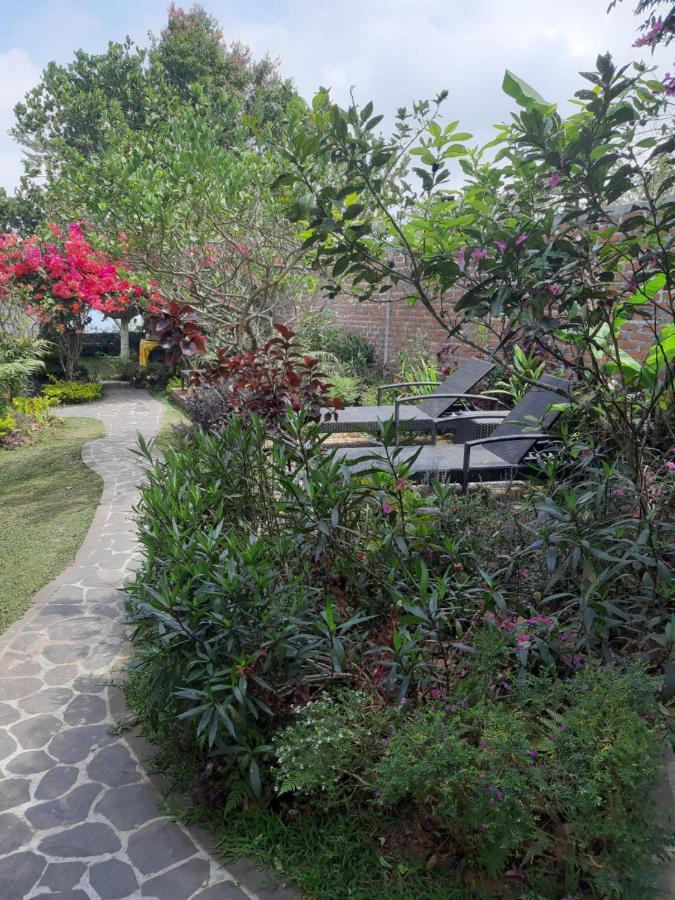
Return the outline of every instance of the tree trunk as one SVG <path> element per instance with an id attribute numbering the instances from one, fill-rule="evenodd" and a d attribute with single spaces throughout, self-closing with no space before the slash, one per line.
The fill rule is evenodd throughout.
<path id="1" fill-rule="evenodd" d="M 128 360 L 130 356 L 129 341 L 129 321 L 126 319 L 119 319 L 120 335 L 120 358 L 124 360 Z"/>

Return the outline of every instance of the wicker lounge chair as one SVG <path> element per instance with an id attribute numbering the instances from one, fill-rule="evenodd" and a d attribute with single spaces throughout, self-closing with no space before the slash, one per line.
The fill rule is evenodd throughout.
<path id="1" fill-rule="evenodd" d="M 483 397 L 470 393 L 475 387 L 496 365 L 491 362 L 471 358 L 462 362 L 452 374 L 436 387 L 432 393 L 424 395 L 409 395 L 390 405 L 381 405 L 383 393 L 388 389 L 430 386 L 434 382 L 403 382 L 382 385 L 378 389 L 377 406 L 354 406 L 338 411 L 336 418 L 323 423 L 323 429 L 329 433 L 342 432 L 378 431 L 385 422 L 395 419 L 398 429 L 431 434 L 434 439 L 437 433 L 442 430 L 446 419 L 452 411 L 459 411 L 461 402 L 479 399 L 500 403 L 489 397 Z M 484 416 L 489 423 L 493 419 L 500 422 L 505 413 L 485 411 Z"/>
<path id="2" fill-rule="evenodd" d="M 470 481 L 493 481 L 513 477 L 531 462 L 533 451 L 543 441 L 551 443 L 551 435 L 547 431 L 559 416 L 560 410 L 551 407 L 564 401 L 570 387 L 569 381 L 558 377 L 545 375 L 540 380 L 537 387 L 531 388 L 495 429 L 491 436 L 469 441 L 463 444 L 437 444 L 418 447 L 399 447 L 393 451 L 395 463 L 410 463 L 409 476 L 415 480 L 432 479 L 462 483 L 462 492 L 466 493 Z M 369 448 L 339 448 L 336 456 L 352 463 L 352 471 L 356 472 L 388 467 L 384 448 L 375 446 Z"/>

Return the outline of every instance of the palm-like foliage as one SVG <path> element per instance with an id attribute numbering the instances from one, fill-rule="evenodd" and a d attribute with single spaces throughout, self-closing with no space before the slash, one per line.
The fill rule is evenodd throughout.
<path id="1" fill-rule="evenodd" d="M 29 336 L 11 336 L 6 334 L 0 336 L 0 398 L 4 396 L 10 396 L 21 391 L 27 378 L 40 372 L 44 367 L 43 357 L 49 350 L 51 346 L 49 341 Z"/>

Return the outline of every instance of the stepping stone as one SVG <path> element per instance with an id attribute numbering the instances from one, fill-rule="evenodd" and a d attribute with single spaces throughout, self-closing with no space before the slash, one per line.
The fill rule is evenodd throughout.
<path id="1" fill-rule="evenodd" d="M 48 865 L 44 873 L 40 882 L 40 887 L 45 887 L 54 892 L 68 890 L 75 887 L 80 881 L 87 867 L 83 862 L 72 861 L 61 863 L 52 863 Z"/>
<path id="2" fill-rule="evenodd" d="M 0 857 L 4 854 L 10 854 L 24 846 L 31 840 L 32 832 L 28 825 L 23 820 L 13 813 L 4 813 L 0 815 Z"/>
<path id="3" fill-rule="evenodd" d="M 111 859 L 94 865 L 90 870 L 89 877 L 92 886 L 102 900 L 115 900 L 132 897 L 138 889 L 138 883 L 133 868 L 129 865 L 117 859 Z"/>
<path id="4" fill-rule="evenodd" d="M 195 858 L 145 882 L 141 892 L 142 896 L 157 897 L 163 900 L 188 900 L 200 888 L 209 883 L 210 865 L 206 859 Z"/>
<path id="5" fill-rule="evenodd" d="M 46 861 L 36 853 L 30 852 L 20 852 L 0 858 L 0 883 L 3 893 L 3 900 L 24 900 L 29 892 L 39 880 L 46 865 Z"/>
<path id="6" fill-rule="evenodd" d="M 10 730 L 23 749 L 39 749 L 45 746 L 58 731 L 62 727 L 62 723 L 52 715 L 39 715 L 12 725 Z"/>
<path id="7" fill-rule="evenodd" d="M 127 747 L 123 743 L 119 742 L 98 751 L 87 769 L 87 773 L 90 778 L 110 786 L 119 786 L 138 781 L 140 777 L 136 763 Z"/>
<path id="8" fill-rule="evenodd" d="M 29 801 L 30 796 L 30 780 L 19 778 L 5 778 L 0 781 L 0 811 L 8 810 L 21 805 Z"/>
<path id="9" fill-rule="evenodd" d="M 73 786 L 77 779 L 80 770 L 73 766 L 61 766 L 57 765 L 45 774 L 40 781 L 35 792 L 35 800 L 50 800 L 55 799 L 63 794 Z"/>
<path id="10" fill-rule="evenodd" d="M 96 822 L 89 822 L 49 836 L 42 840 L 37 849 L 41 853 L 58 858 L 81 858 L 98 856 L 108 853 L 115 853 L 121 848 L 121 844 L 113 829 L 104 824 Z"/>
<path id="11" fill-rule="evenodd" d="M 67 826 L 85 822 L 88 816 L 94 801 L 101 792 L 101 786 L 96 784 L 88 783 L 75 788 L 58 799 L 48 801 L 34 806 L 27 810 L 25 814 L 28 821 L 35 829 L 45 830 L 59 826 Z"/>
<path id="12" fill-rule="evenodd" d="M 36 750 L 34 751 L 27 751 L 14 757 L 6 766 L 7 770 L 15 774 L 33 774 L 45 771 L 55 765 L 55 760 L 42 750 Z"/>
<path id="13" fill-rule="evenodd" d="M 99 801 L 95 808 L 95 812 L 107 818 L 116 829 L 122 832 L 135 829 L 159 816 L 157 797 L 154 791 L 148 784 L 143 782 L 109 789 Z"/>
<path id="14" fill-rule="evenodd" d="M 173 863 L 180 861 L 196 854 L 197 848 L 176 823 L 166 820 L 150 824 L 131 835 L 129 839 L 127 852 L 131 861 L 140 872 L 146 875 L 156 873 L 166 868 Z"/>

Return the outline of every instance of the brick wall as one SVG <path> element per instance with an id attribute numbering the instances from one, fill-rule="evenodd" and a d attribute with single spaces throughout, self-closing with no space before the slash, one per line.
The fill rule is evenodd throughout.
<path id="1" fill-rule="evenodd" d="M 420 302 L 411 307 L 401 298 L 403 291 L 400 286 L 389 293 L 387 300 L 369 301 L 360 302 L 343 295 L 330 299 L 323 296 L 316 296 L 305 302 L 304 309 L 323 310 L 332 321 L 347 332 L 359 335 L 374 346 L 376 362 L 390 369 L 396 369 L 400 351 L 423 347 L 433 354 L 443 348 L 449 348 L 449 357 L 458 359 L 474 353 L 469 347 L 456 338 L 449 338 L 445 331 Z M 620 346 L 636 359 L 645 359 L 648 349 L 654 344 L 654 330 L 648 321 L 636 318 L 624 324 L 621 333 Z M 469 326 L 473 332 L 472 338 L 478 338 L 478 326 Z M 452 304 L 452 295 L 447 297 L 447 305 Z"/>

